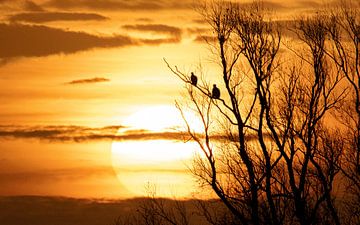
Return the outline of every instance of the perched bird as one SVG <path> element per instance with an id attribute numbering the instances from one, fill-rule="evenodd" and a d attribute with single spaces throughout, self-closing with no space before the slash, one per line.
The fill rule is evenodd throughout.
<path id="1" fill-rule="evenodd" d="M 196 75 L 195 76 L 193 72 L 191 72 L 191 84 L 195 86 L 197 85 L 197 83 L 198 79 Z"/>
<path id="2" fill-rule="evenodd" d="M 220 97 L 220 91 L 216 86 L 216 84 L 213 85 L 212 94 L 212 98 L 217 99 L 221 98 Z"/>

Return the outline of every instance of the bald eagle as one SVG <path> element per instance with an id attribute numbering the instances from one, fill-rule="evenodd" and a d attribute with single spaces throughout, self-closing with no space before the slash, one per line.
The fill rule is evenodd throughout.
<path id="1" fill-rule="evenodd" d="M 212 94 L 212 98 L 217 99 L 221 98 L 220 97 L 220 91 L 216 86 L 216 84 L 213 85 Z"/>
<path id="2" fill-rule="evenodd" d="M 198 79 L 196 75 L 195 76 L 193 72 L 191 72 L 191 84 L 195 86 L 197 85 L 197 83 Z"/>

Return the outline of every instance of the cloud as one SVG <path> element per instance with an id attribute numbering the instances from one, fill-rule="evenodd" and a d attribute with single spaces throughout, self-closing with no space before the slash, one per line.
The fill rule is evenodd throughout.
<path id="1" fill-rule="evenodd" d="M 203 43 L 212 43 L 217 41 L 217 38 L 214 36 L 198 35 L 197 35 L 194 40 L 194 42 Z"/>
<path id="2" fill-rule="evenodd" d="M 24 57 L 41 56 L 46 56 L 54 54 L 68 54 L 91 49 L 96 48 L 124 47 L 138 44 L 136 40 L 134 40 L 127 36 L 122 35 L 106 36 L 104 37 L 82 32 L 69 31 L 45 26 L 17 24 L 8 24 L 2 23 L 0 26 L 1 39 L 0 44 L 0 58 Z"/>
<path id="3" fill-rule="evenodd" d="M 124 29 L 131 30 L 147 32 L 149 32 L 157 34 L 165 34 L 172 35 L 178 37 L 180 37 L 182 32 L 180 28 L 172 26 L 161 24 L 137 24 L 133 25 L 126 25 L 122 26 Z"/>
<path id="4" fill-rule="evenodd" d="M 9 20 L 12 22 L 17 22 L 21 21 L 26 22 L 41 23 L 55 21 L 78 21 L 95 20 L 100 21 L 108 19 L 108 18 L 103 16 L 99 14 L 91 13 L 84 13 L 52 12 L 33 12 L 29 13 L 22 13 L 9 16 Z"/>
<path id="5" fill-rule="evenodd" d="M 200 27 L 190 27 L 192 28 L 187 28 L 187 32 L 191 34 L 207 33 L 211 33 L 211 29 L 210 28 Z"/>
<path id="6" fill-rule="evenodd" d="M 97 177 L 114 176 L 113 167 L 101 166 L 94 167 L 84 167 L 72 168 L 40 170 L 20 172 L 16 171 L 4 171 L 0 172 L 0 183 L 11 182 L 24 182 L 28 181 L 35 182 L 53 182 L 56 180 L 68 180 L 66 181 L 75 180 L 86 179 L 90 177 Z"/>
<path id="7" fill-rule="evenodd" d="M 142 42 L 141 43 L 148 45 L 159 45 L 165 43 L 179 43 L 181 40 L 182 31 L 180 28 L 172 26 L 161 24 L 136 24 L 134 25 L 127 25 L 121 26 L 125 29 L 129 30 L 145 32 L 149 32 L 155 34 L 164 34 L 170 36 L 166 38 L 138 39 Z"/>
<path id="8" fill-rule="evenodd" d="M 2 196 L 0 199 L 0 220 L 2 224 L 11 225 L 25 225 L 29 224 L 36 225 L 40 225 L 49 224 L 49 220 L 53 224 L 71 225 L 75 224 L 82 225 L 91 225 L 114 224 L 115 219 L 122 215 L 129 215 L 141 202 L 140 200 L 106 201 L 87 199 L 82 199 L 59 197 L 35 196 L 12 196 L 6 197 Z"/>
<path id="9" fill-rule="evenodd" d="M 24 3 L 24 9 L 27 11 L 32 11 L 37 12 L 44 11 L 43 8 L 32 1 L 28 0 L 26 0 Z"/>
<path id="10" fill-rule="evenodd" d="M 161 132 L 156 132 L 145 130 L 132 129 L 124 126 L 110 126 L 94 128 L 81 126 L 10 126 L 2 125 L 0 128 L 0 139 L 14 138 L 21 139 L 35 139 L 53 142 L 77 142 L 100 141 L 135 141 L 144 140 L 142 141 L 151 140 L 166 140 L 183 141 L 191 139 L 189 135 L 185 132 L 180 131 L 168 130 Z M 217 134 L 210 137 L 214 140 L 229 140 L 226 135 Z M 249 135 L 247 138 L 251 139 L 256 138 L 256 136 Z M 198 134 L 200 138 L 203 135 Z"/>
<path id="11" fill-rule="evenodd" d="M 182 40 L 178 38 L 159 38 L 157 39 L 141 39 L 141 41 L 143 44 L 150 45 L 154 45 L 167 44 L 178 43 Z"/>
<path id="12" fill-rule="evenodd" d="M 298 22 L 299 21 L 295 19 L 293 20 L 279 20 L 273 21 L 273 25 L 279 30 L 282 37 L 289 37 L 294 39 L 298 39 L 298 37 L 294 31 Z M 202 28 L 198 28 L 194 27 L 196 28 L 189 28 L 188 27 L 187 32 L 191 34 L 196 34 L 203 33 L 200 35 L 196 35 L 193 41 L 199 43 L 212 43 L 217 42 L 217 37 L 213 35 L 205 35 L 211 33 L 208 31 L 212 31 L 210 29 Z"/>
<path id="13" fill-rule="evenodd" d="M 152 0 L 134 0 L 130 1 L 124 0 L 50 0 L 44 5 L 57 8 L 62 9 L 85 8 L 95 10 L 156 10 L 182 9 L 190 9 L 193 4 L 193 0 L 185 0 L 181 1 L 173 0 L 164 1 Z"/>
<path id="14" fill-rule="evenodd" d="M 20 126 L 16 127 L 8 126 L 0 126 L 0 138 L 11 138 L 32 139 L 36 139 L 50 141 L 59 141 L 82 142 L 91 141 L 112 140 L 124 141 L 129 140 L 161 140 L 165 139 L 168 140 L 184 140 L 184 134 L 180 132 L 152 132 L 144 130 L 132 130 L 127 129 L 123 126 L 111 126 L 96 128 L 77 126 Z M 119 128 L 124 132 L 118 133 Z"/>
<path id="15" fill-rule="evenodd" d="M 207 21 L 205 19 L 201 18 L 196 18 L 198 19 L 194 19 L 191 21 L 197 24 L 207 24 Z"/>
<path id="16" fill-rule="evenodd" d="M 55 54 L 69 54 L 89 50 L 96 48 L 108 48 L 123 47 L 145 45 L 154 45 L 170 43 L 176 43 L 180 41 L 178 38 L 144 39 L 138 39 L 123 35 L 103 36 L 96 35 L 80 31 L 71 31 L 40 25 L 29 25 L 13 23 L 9 24 L 4 23 L 0 23 L 0 59 L 23 57 L 38 57 L 47 56 Z"/>
<path id="17" fill-rule="evenodd" d="M 83 199 L 59 197 L 37 196 L 0 196 L 0 220 L 2 224 L 11 225 L 39 225 L 50 224 L 49 221 L 53 224 L 72 225 L 93 225 L 116 224 L 116 220 L 120 218 L 124 219 L 128 218 L 132 214 L 136 215 L 135 213 L 139 206 L 143 206 L 146 199 L 144 198 L 127 199 L 121 200 Z M 214 204 L 214 200 L 180 200 L 162 199 L 161 201 L 168 206 L 176 206 L 181 201 L 193 216 L 192 217 L 193 224 L 202 224 L 202 218 L 195 213 L 195 206 L 201 201 L 205 204 Z M 219 200 L 219 205 L 222 203 Z"/>
<path id="18" fill-rule="evenodd" d="M 93 78 L 86 79 L 72 80 L 72 81 L 65 83 L 68 84 L 85 84 L 94 83 L 107 82 L 111 81 L 109 79 L 100 77 L 97 77 Z"/>

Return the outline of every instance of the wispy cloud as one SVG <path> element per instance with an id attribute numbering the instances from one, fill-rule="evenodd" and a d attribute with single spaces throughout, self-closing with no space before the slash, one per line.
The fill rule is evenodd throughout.
<path id="1" fill-rule="evenodd" d="M 102 166 L 97 166 L 95 167 L 77 167 L 73 168 L 59 169 L 39 170 L 22 172 L 16 171 L 4 171 L 0 172 L 0 183 L 11 182 L 22 182 L 26 181 L 37 182 L 46 182 L 58 180 L 74 180 L 85 179 L 91 177 L 95 177 L 114 176 L 112 167 Z"/>
<path id="2" fill-rule="evenodd" d="M 201 18 L 196 18 L 198 19 L 194 19 L 191 21 L 197 24 L 207 24 L 207 21 L 205 19 Z"/>
<path id="3" fill-rule="evenodd" d="M 214 36 L 202 35 L 197 35 L 194 40 L 194 42 L 203 43 L 212 43 L 216 41 L 218 39 Z"/>
<path id="4" fill-rule="evenodd" d="M 63 9 L 81 8 L 85 8 L 95 10 L 133 10 L 158 10 L 181 9 L 188 8 L 190 9 L 193 4 L 193 0 L 185 0 L 181 1 L 175 0 L 162 1 L 154 0 L 134 0 L 130 1 L 124 0 L 51 0 L 44 4 L 47 6 Z"/>
<path id="5" fill-rule="evenodd" d="M 96 128 L 77 126 L 4 126 L 0 126 L 0 138 L 10 138 L 33 139 L 52 141 L 58 141 L 83 142 L 90 141 L 113 140 L 123 141 L 130 140 L 158 140 L 162 139 L 169 140 L 184 140 L 184 134 L 181 132 L 152 132 L 145 130 L 129 130 L 122 126 L 111 126 Z M 119 129 L 123 129 L 123 131 L 119 133 Z"/>
<path id="6" fill-rule="evenodd" d="M 140 129 L 133 129 L 129 127 L 121 126 L 111 126 L 92 128 L 93 127 L 75 126 L 14 126 L 0 125 L 0 139 L 12 138 L 21 139 L 34 139 L 58 142 L 77 142 L 100 141 L 108 140 L 117 141 L 162 140 L 168 140 L 181 141 L 190 140 L 191 138 L 186 132 L 178 131 L 173 129 L 157 132 Z M 215 134 L 210 137 L 214 140 L 221 140 L 228 139 L 227 135 Z M 254 136 L 250 135 L 246 137 L 250 139 L 255 138 Z M 199 138 L 203 135 L 197 134 Z"/>
<path id="7" fill-rule="evenodd" d="M 31 12 L 29 13 L 21 13 L 9 16 L 9 20 L 13 22 L 20 22 L 18 21 L 26 22 L 41 23 L 55 21 L 78 21 L 95 20 L 100 21 L 108 19 L 108 18 L 99 14 L 93 13 L 81 13 L 59 12 Z"/>
<path id="8" fill-rule="evenodd" d="M 156 37 L 148 39 L 139 39 L 143 44 L 150 45 L 159 45 L 165 43 L 179 43 L 181 40 L 182 31 L 180 28 L 163 24 L 137 24 L 133 25 L 124 25 L 123 28 L 129 30 L 144 32 L 149 32 L 156 35 L 165 35 L 169 37 L 162 38 L 158 38 Z"/>
<path id="9" fill-rule="evenodd" d="M 94 83 L 109 82 L 110 80 L 106 78 L 100 77 L 94 77 L 96 78 L 83 79 L 73 80 L 69 82 L 65 83 L 66 84 L 72 84 L 70 85 L 79 84 L 85 84 Z"/>
<path id="10" fill-rule="evenodd" d="M 138 31 L 149 32 L 157 34 L 166 34 L 176 36 L 178 37 L 181 36 L 182 31 L 180 28 L 163 24 L 137 24 L 133 25 L 124 25 L 123 28 L 125 29 Z"/>
<path id="11" fill-rule="evenodd" d="M 169 44 L 178 43 L 182 40 L 176 37 L 173 38 L 161 38 L 145 39 L 140 39 L 141 43 L 145 44 L 146 45 L 154 45 Z"/>

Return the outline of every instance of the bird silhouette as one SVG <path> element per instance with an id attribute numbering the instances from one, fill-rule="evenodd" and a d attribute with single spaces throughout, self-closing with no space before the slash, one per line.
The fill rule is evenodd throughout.
<path id="1" fill-rule="evenodd" d="M 216 87 L 216 84 L 213 85 L 212 94 L 212 98 L 217 99 L 221 98 L 220 97 L 220 92 L 219 88 Z"/>
<path id="2" fill-rule="evenodd" d="M 195 86 L 197 85 L 197 83 L 198 79 L 196 75 L 195 76 L 193 72 L 191 72 L 191 84 Z"/>

